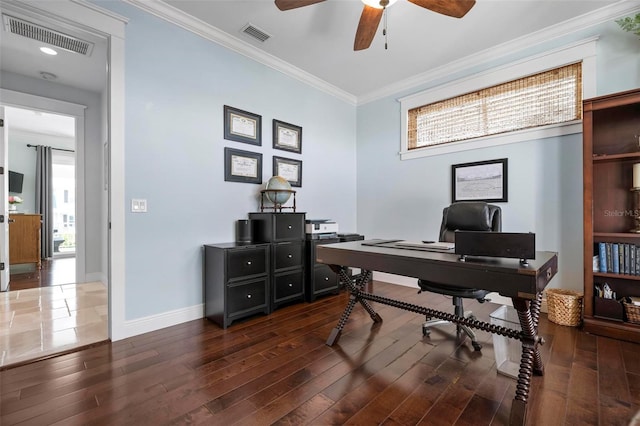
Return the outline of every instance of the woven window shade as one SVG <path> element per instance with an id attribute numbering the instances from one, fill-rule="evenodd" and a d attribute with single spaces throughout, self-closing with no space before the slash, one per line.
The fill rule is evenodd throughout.
<path id="1" fill-rule="evenodd" d="M 576 63 L 463 95 L 412 109 L 408 113 L 408 148 L 412 149 L 442 144 L 523 129 L 571 121 L 582 118 L 582 90 L 581 63 Z"/>

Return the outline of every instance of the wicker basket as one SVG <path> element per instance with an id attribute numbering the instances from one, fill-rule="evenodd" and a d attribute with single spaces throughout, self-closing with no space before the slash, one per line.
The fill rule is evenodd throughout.
<path id="1" fill-rule="evenodd" d="M 583 295 L 574 291 L 559 289 L 546 289 L 548 312 L 548 319 L 556 324 L 570 326 L 579 326 L 582 320 L 582 307 Z"/>
<path id="2" fill-rule="evenodd" d="M 627 318 L 628 322 L 634 323 L 636 324 L 640 324 L 640 306 L 632 305 L 634 304 L 624 302 L 625 311 Z"/>

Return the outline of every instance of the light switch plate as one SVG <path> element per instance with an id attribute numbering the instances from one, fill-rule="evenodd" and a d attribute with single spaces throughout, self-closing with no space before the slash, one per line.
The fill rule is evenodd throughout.
<path id="1" fill-rule="evenodd" d="M 147 200 L 145 199 L 132 199 L 131 202 L 131 211 L 134 213 L 146 213 L 147 211 Z"/>

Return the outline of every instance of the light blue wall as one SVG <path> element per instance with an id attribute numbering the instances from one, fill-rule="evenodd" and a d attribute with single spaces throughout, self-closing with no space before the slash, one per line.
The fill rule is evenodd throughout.
<path id="1" fill-rule="evenodd" d="M 356 232 L 356 108 L 272 69 L 126 4 L 100 1 L 102 6 L 129 18 L 126 28 L 125 82 L 126 86 L 125 169 L 125 194 L 127 206 L 132 198 L 147 199 L 148 214 L 126 212 L 126 319 L 131 320 L 197 305 L 203 303 L 202 274 L 202 244 L 233 241 L 235 221 L 259 209 L 259 192 L 265 185 L 224 182 L 224 146 L 263 154 L 263 183 L 272 175 L 272 159 L 273 155 L 303 160 L 302 188 L 296 188 L 297 212 L 307 212 L 307 218 L 330 218 L 336 220 L 344 231 Z M 262 147 L 223 140 L 223 105 L 227 105 L 262 115 Z M 277 119 L 303 127 L 302 155 L 272 149 L 272 119 Z"/>
<path id="2" fill-rule="evenodd" d="M 559 274 L 552 282 L 552 286 L 582 291 L 583 283 L 582 260 L 582 134 L 522 142 L 505 146 L 487 148 L 403 161 L 399 159 L 400 141 L 400 104 L 397 98 L 532 55 L 594 35 L 600 35 L 597 50 L 597 93 L 601 95 L 640 87 L 640 41 L 632 34 L 623 32 L 612 22 L 533 47 L 450 76 L 359 107 L 357 117 L 357 158 L 358 230 L 368 236 L 383 238 L 437 238 L 443 207 L 451 203 L 451 165 L 461 163 L 508 157 L 509 203 L 500 203 L 503 210 L 503 230 L 511 232 L 536 232 L 537 250 L 550 250 L 559 252 Z"/>

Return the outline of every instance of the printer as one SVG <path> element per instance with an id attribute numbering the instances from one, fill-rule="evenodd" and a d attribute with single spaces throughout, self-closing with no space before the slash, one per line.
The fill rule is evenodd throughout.
<path id="1" fill-rule="evenodd" d="M 337 223 L 328 219 L 317 219 L 315 220 L 306 220 L 305 232 L 313 238 L 336 238 L 339 228 Z"/>

